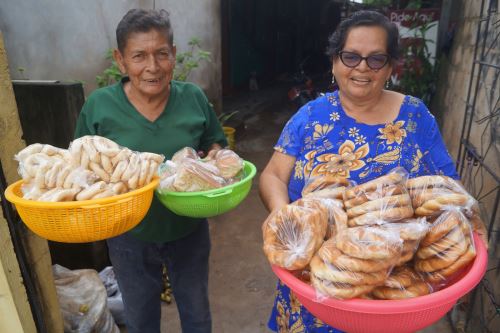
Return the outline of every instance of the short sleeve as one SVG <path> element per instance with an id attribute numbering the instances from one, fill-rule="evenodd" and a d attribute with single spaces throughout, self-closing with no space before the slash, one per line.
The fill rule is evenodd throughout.
<path id="1" fill-rule="evenodd" d="M 91 97 L 89 97 L 82 108 L 82 109 L 77 120 L 74 136 L 75 139 L 82 137 L 86 135 L 96 135 L 97 132 L 93 124 L 91 114 L 92 116 L 92 109 L 93 101 Z"/>
<path id="2" fill-rule="evenodd" d="M 221 125 L 220 124 L 215 113 L 212 108 L 207 98 L 203 92 L 198 88 L 196 93 L 206 118 L 205 126 L 205 130 L 201 138 L 200 145 L 200 149 L 205 151 L 209 149 L 212 144 L 216 143 L 225 148 L 228 144 Z"/>
<path id="3" fill-rule="evenodd" d="M 305 105 L 293 116 L 289 120 L 285 126 L 279 138 L 277 143 L 274 147 L 275 151 L 279 152 L 296 157 L 300 154 L 301 149 L 303 146 L 303 140 L 305 128 L 308 118 L 308 114 L 307 109 L 311 106 Z"/>
<path id="4" fill-rule="evenodd" d="M 421 101 L 418 107 L 419 122 L 421 130 L 419 137 L 419 146 L 421 147 L 423 154 L 423 160 L 429 170 L 434 174 L 446 175 L 455 179 L 460 179 L 456 171 L 455 164 L 445 145 L 435 118 Z"/>

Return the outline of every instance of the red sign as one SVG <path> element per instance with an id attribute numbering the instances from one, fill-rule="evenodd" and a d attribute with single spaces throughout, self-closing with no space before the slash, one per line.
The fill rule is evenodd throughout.
<path id="1" fill-rule="evenodd" d="M 388 16 L 391 21 L 399 25 L 410 28 L 413 27 L 420 26 L 427 23 L 428 24 L 435 21 L 438 21 L 440 16 L 440 8 L 428 8 L 430 9 L 406 10 L 393 10 L 388 13 Z"/>

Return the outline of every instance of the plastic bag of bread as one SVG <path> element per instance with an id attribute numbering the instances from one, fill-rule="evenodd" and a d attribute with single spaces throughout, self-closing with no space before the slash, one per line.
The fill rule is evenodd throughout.
<path id="1" fill-rule="evenodd" d="M 316 209 L 323 213 L 326 213 L 328 223 L 326 232 L 325 239 L 329 239 L 335 235 L 341 230 L 347 227 L 347 215 L 343 209 L 343 205 L 341 201 L 336 199 L 331 199 L 323 197 L 307 196 L 292 203 L 292 205 L 297 205 L 313 209 Z"/>
<path id="2" fill-rule="evenodd" d="M 212 156 L 207 157 L 206 161 L 210 161 L 216 166 L 219 171 L 221 176 L 226 179 L 230 179 L 237 176 L 242 170 L 244 164 L 243 159 L 238 156 L 234 151 L 227 149 L 220 149 L 215 152 Z"/>
<path id="3" fill-rule="evenodd" d="M 120 146 L 112 140 L 99 136 L 85 136 L 71 142 L 68 150 L 45 144 L 33 144 L 20 151 L 15 157 L 19 162 L 19 173 L 24 180 L 23 189 L 24 197 L 31 200 L 48 201 L 61 201 L 94 199 L 106 197 L 127 192 L 148 184 L 157 173 L 158 166 L 164 159 L 164 155 L 146 152 L 134 152 L 129 149 Z"/>
<path id="4" fill-rule="evenodd" d="M 409 179 L 406 183 L 415 211 L 415 215 L 422 216 L 435 216 L 445 209 L 449 206 L 454 206 L 461 207 L 466 211 L 470 211 L 476 202 L 474 198 L 465 190 L 459 182 L 447 176 L 435 175 L 430 175 Z"/>
<path id="5" fill-rule="evenodd" d="M 158 172 L 160 180 L 158 188 L 162 191 L 176 191 L 173 185 L 176 177 L 178 168 L 177 164 L 170 160 L 167 160 L 159 166 Z"/>
<path id="6" fill-rule="evenodd" d="M 114 183 L 122 182 L 127 186 L 128 190 L 133 190 L 148 184 L 156 174 L 158 166 L 164 161 L 164 155 L 147 152 L 135 152 L 125 147 L 122 147 L 110 139 L 96 135 L 92 136 L 89 135 L 76 139 L 70 144 L 69 151 L 72 157 L 73 165 L 78 166 L 93 171 L 98 177 L 98 179 L 108 183 Z"/>
<path id="7" fill-rule="evenodd" d="M 426 235 L 430 227 L 430 225 L 425 218 L 417 218 L 415 219 L 408 219 L 403 222 L 399 223 L 389 223 L 381 225 L 380 228 L 384 230 L 389 230 L 399 232 L 400 237 L 403 242 L 403 246 L 401 256 L 394 266 L 401 266 L 409 261 L 413 259 L 414 255 L 418 248 L 420 242 Z"/>
<path id="8" fill-rule="evenodd" d="M 323 242 L 327 228 L 327 212 L 322 208 L 316 207 L 312 208 L 298 204 L 289 204 L 274 212 L 267 218 L 262 227 L 264 243 L 263 249 L 270 263 L 291 270 L 301 269 L 307 266 L 315 252 L 317 251 Z"/>
<path id="9" fill-rule="evenodd" d="M 171 161 L 177 164 L 186 158 L 190 159 L 199 160 L 200 158 L 196 151 L 196 150 L 191 147 L 185 147 L 179 150 L 172 156 Z"/>
<path id="10" fill-rule="evenodd" d="M 341 230 L 337 236 L 325 241 L 310 263 L 311 273 L 311 281 L 317 292 L 318 300 L 326 296 L 343 299 L 355 298 L 368 293 L 376 287 L 384 283 L 401 254 L 402 244 L 398 231 L 384 230 L 373 227 L 358 227 Z"/>
<path id="11" fill-rule="evenodd" d="M 474 259 L 476 254 L 472 233 L 472 227 L 463 213 L 457 208 L 451 208 L 442 213 L 433 223 L 426 235 L 421 241 L 418 249 L 415 255 L 414 267 L 416 271 L 422 273 L 427 281 L 437 285 L 444 285 L 448 280 L 456 275 Z"/>
<path id="12" fill-rule="evenodd" d="M 332 176 L 327 174 L 315 177 L 309 178 L 306 182 L 304 187 L 302 191 L 302 197 L 312 196 L 319 197 L 342 200 L 343 194 L 344 191 L 349 184 L 348 180 L 344 177 L 340 177 Z"/>
<path id="13" fill-rule="evenodd" d="M 175 179 L 173 183 L 173 187 L 176 191 L 183 192 L 188 192 L 203 191 L 213 189 L 220 188 L 226 185 L 225 179 L 221 177 L 218 169 L 213 165 L 196 160 L 190 159 L 184 159 L 181 165 L 179 165 Z"/>
<path id="14" fill-rule="evenodd" d="M 407 265 L 397 267 L 393 270 L 388 278 L 384 281 L 383 285 L 375 288 L 370 294 L 376 299 L 396 300 L 412 298 L 429 294 L 433 292 L 432 286 L 424 280 L 422 276 L 413 270 L 413 268 Z"/>
<path id="15" fill-rule="evenodd" d="M 345 190 L 344 195 L 344 204 L 348 217 L 348 225 L 352 227 L 366 225 L 372 225 L 398 221 L 412 217 L 414 212 L 411 203 L 410 197 L 405 187 L 407 172 L 402 168 L 398 167 L 390 171 L 388 174 L 359 185 L 354 184 Z"/>

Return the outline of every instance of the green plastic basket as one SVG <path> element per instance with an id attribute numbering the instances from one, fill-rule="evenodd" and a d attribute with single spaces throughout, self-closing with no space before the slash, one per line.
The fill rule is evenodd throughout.
<path id="1" fill-rule="evenodd" d="M 256 173 L 256 167 L 248 161 L 244 161 L 244 177 L 241 181 L 224 187 L 212 190 L 197 192 L 163 192 L 155 191 L 157 197 L 167 208 L 178 215 L 196 218 L 205 218 L 219 215 L 229 211 L 238 206 L 248 194 L 252 185 L 252 180 Z"/>

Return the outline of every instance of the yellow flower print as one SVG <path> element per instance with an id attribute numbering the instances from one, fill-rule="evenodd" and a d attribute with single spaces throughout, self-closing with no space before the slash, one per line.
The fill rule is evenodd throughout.
<path id="1" fill-rule="evenodd" d="M 373 158 L 369 158 L 368 157 L 367 162 L 371 162 L 373 161 L 384 164 L 391 164 L 400 159 L 400 155 L 401 149 L 399 146 L 394 149 L 376 156 Z"/>
<path id="2" fill-rule="evenodd" d="M 317 165 L 312 171 L 312 176 L 317 176 L 323 174 L 329 174 L 333 176 L 348 177 L 350 176 L 350 171 L 358 170 L 366 164 L 362 159 L 369 153 L 369 149 L 368 143 L 355 150 L 355 146 L 353 142 L 347 139 L 339 148 L 338 154 L 324 154 L 317 157 L 318 162 L 325 162 Z"/>
<path id="3" fill-rule="evenodd" d="M 298 316 L 297 321 L 290 327 L 290 331 L 286 332 L 289 333 L 302 333 L 306 331 L 306 329 L 301 316 Z"/>
<path id="4" fill-rule="evenodd" d="M 314 127 L 315 132 L 313 134 L 313 138 L 316 140 L 321 138 L 327 135 L 333 128 L 333 124 L 323 124 L 325 125 L 316 124 Z"/>
<path id="5" fill-rule="evenodd" d="M 357 127 L 353 127 L 349 129 L 348 132 L 349 137 L 355 137 L 359 135 L 359 129 L 355 128 Z"/>
<path id="6" fill-rule="evenodd" d="M 334 112 L 330 113 L 330 120 L 333 121 L 337 121 L 341 118 L 340 117 L 338 112 Z"/>
<path id="7" fill-rule="evenodd" d="M 312 167 L 314 162 L 314 158 L 317 152 L 318 151 L 312 150 L 305 155 L 305 159 L 308 161 L 305 165 L 303 174 L 305 175 L 309 175 L 312 170 Z"/>
<path id="8" fill-rule="evenodd" d="M 289 323 L 290 313 L 284 309 L 283 305 L 282 305 L 279 301 L 277 305 L 278 315 L 276 319 L 279 333 L 288 333 L 289 331 Z"/>
<path id="9" fill-rule="evenodd" d="M 295 169 L 294 178 L 297 179 L 301 179 L 303 178 L 303 174 L 302 172 L 304 165 L 304 161 L 296 161 L 295 165 Z"/>
<path id="10" fill-rule="evenodd" d="M 386 140 L 386 144 L 394 144 L 392 143 L 396 142 L 399 144 L 401 144 L 403 137 L 407 136 L 406 130 L 401 128 L 404 124 L 404 121 L 399 121 L 395 123 L 387 123 L 383 129 L 379 129 L 380 134 L 382 135 L 377 136 L 377 138 L 384 139 Z"/>
<path id="11" fill-rule="evenodd" d="M 300 308 L 301 304 L 294 293 L 292 292 L 290 292 L 290 300 L 291 312 L 292 314 L 296 313 L 300 311 Z"/>
<path id="12" fill-rule="evenodd" d="M 420 162 L 421 158 L 426 154 L 422 154 L 422 152 L 417 147 L 416 152 L 412 157 L 412 170 L 411 168 L 410 172 L 414 173 L 419 171 L 420 167 Z"/>

